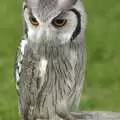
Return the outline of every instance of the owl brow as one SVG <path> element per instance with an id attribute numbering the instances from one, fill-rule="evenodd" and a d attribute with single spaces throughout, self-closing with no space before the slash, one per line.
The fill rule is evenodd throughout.
<path id="1" fill-rule="evenodd" d="M 73 3 L 73 5 L 75 5 L 77 1 L 78 0 L 74 0 Z"/>
<path id="2" fill-rule="evenodd" d="M 54 19 L 61 18 L 65 16 L 66 14 L 66 10 L 64 10 L 60 12 Z"/>
<path id="3" fill-rule="evenodd" d="M 77 10 L 73 8 L 74 9 L 69 10 L 72 11 L 77 17 L 77 25 L 75 30 L 72 35 L 71 40 L 75 39 L 81 31 L 81 16 L 79 12 L 78 10 L 77 12 Z"/>
<path id="4" fill-rule="evenodd" d="M 30 8 L 29 15 L 33 17 L 34 17 L 34 16 L 31 9 Z"/>

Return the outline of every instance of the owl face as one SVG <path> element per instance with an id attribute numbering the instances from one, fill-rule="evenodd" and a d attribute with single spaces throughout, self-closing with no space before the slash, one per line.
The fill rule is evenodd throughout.
<path id="1" fill-rule="evenodd" d="M 29 40 L 33 42 L 46 42 L 51 41 L 56 43 L 63 44 L 71 41 L 72 40 L 73 40 L 79 36 L 80 37 L 84 33 L 85 25 L 85 13 L 82 5 L 80 0 L 39 0 L 27 0 L 24 5 L 24 16 L 26 28 L 25 27 L 26 32 L 25 32 L 28 39 Z"/>

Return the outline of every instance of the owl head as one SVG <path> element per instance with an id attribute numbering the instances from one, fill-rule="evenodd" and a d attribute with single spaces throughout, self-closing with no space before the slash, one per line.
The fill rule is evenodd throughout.
<path id="1" fill-rule="evenodd" d="M 44 41 L 45 42 L 55 42 L 60 44 L 64 44 L 74 40 L 83 40 L 84 33 L 86 22 L 86 15 L 81 0 L 25 0 L 23 5 L 24 11 L 25 29 L 25 35 L 28 40 L 33 42 L 37 42 L 39 43 Z"/>

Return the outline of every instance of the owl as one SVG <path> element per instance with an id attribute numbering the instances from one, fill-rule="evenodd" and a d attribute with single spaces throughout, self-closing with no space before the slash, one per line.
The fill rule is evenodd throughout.
<path id="1" fill-rule="evenodd" d="M 81 0 L 25 0 L 23 4 L 24 33 L 24 38 L 19 45 L 16 60 L 15 70 L 16 82 L 16 87 L 18 92 L 19 98 L 19 108 L 20 112 L 21 120 L 75 120 L 75 118 L 71 115 L 71 111 L 77 106 L 79 106 L 81 92 L 83 87 L 84 81 L 84 77 L 86 62 L 86 53 L 84 37 L 86 22 L 86 14 Z"/>

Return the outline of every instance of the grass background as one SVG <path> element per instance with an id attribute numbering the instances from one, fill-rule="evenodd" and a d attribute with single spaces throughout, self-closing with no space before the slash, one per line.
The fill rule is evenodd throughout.
<path id="1" fill-rule="evenodd" d="M 119 42 L 120 34 L 120 0 L 84 0 L 86 9 L 88 16 L 88 24 L 86 34 L 86 43 L 88 54 L 88 61 L 86 79 L 85 86 L 80 106 L 80 109 L 85 110 L 101 110 L 120 111 L 120 54 L 120 40 Z M 16 50 L 20 39 L 22 35 L 22 22 L 21 5 L 20 0 L 1 0 L 0 3 L 0 120 L 19 120 L 18 114 L 17 103 L 17 96 L 15 88 L 15 83 L 13 73 L 13 67 L 15 59 Z"/>

